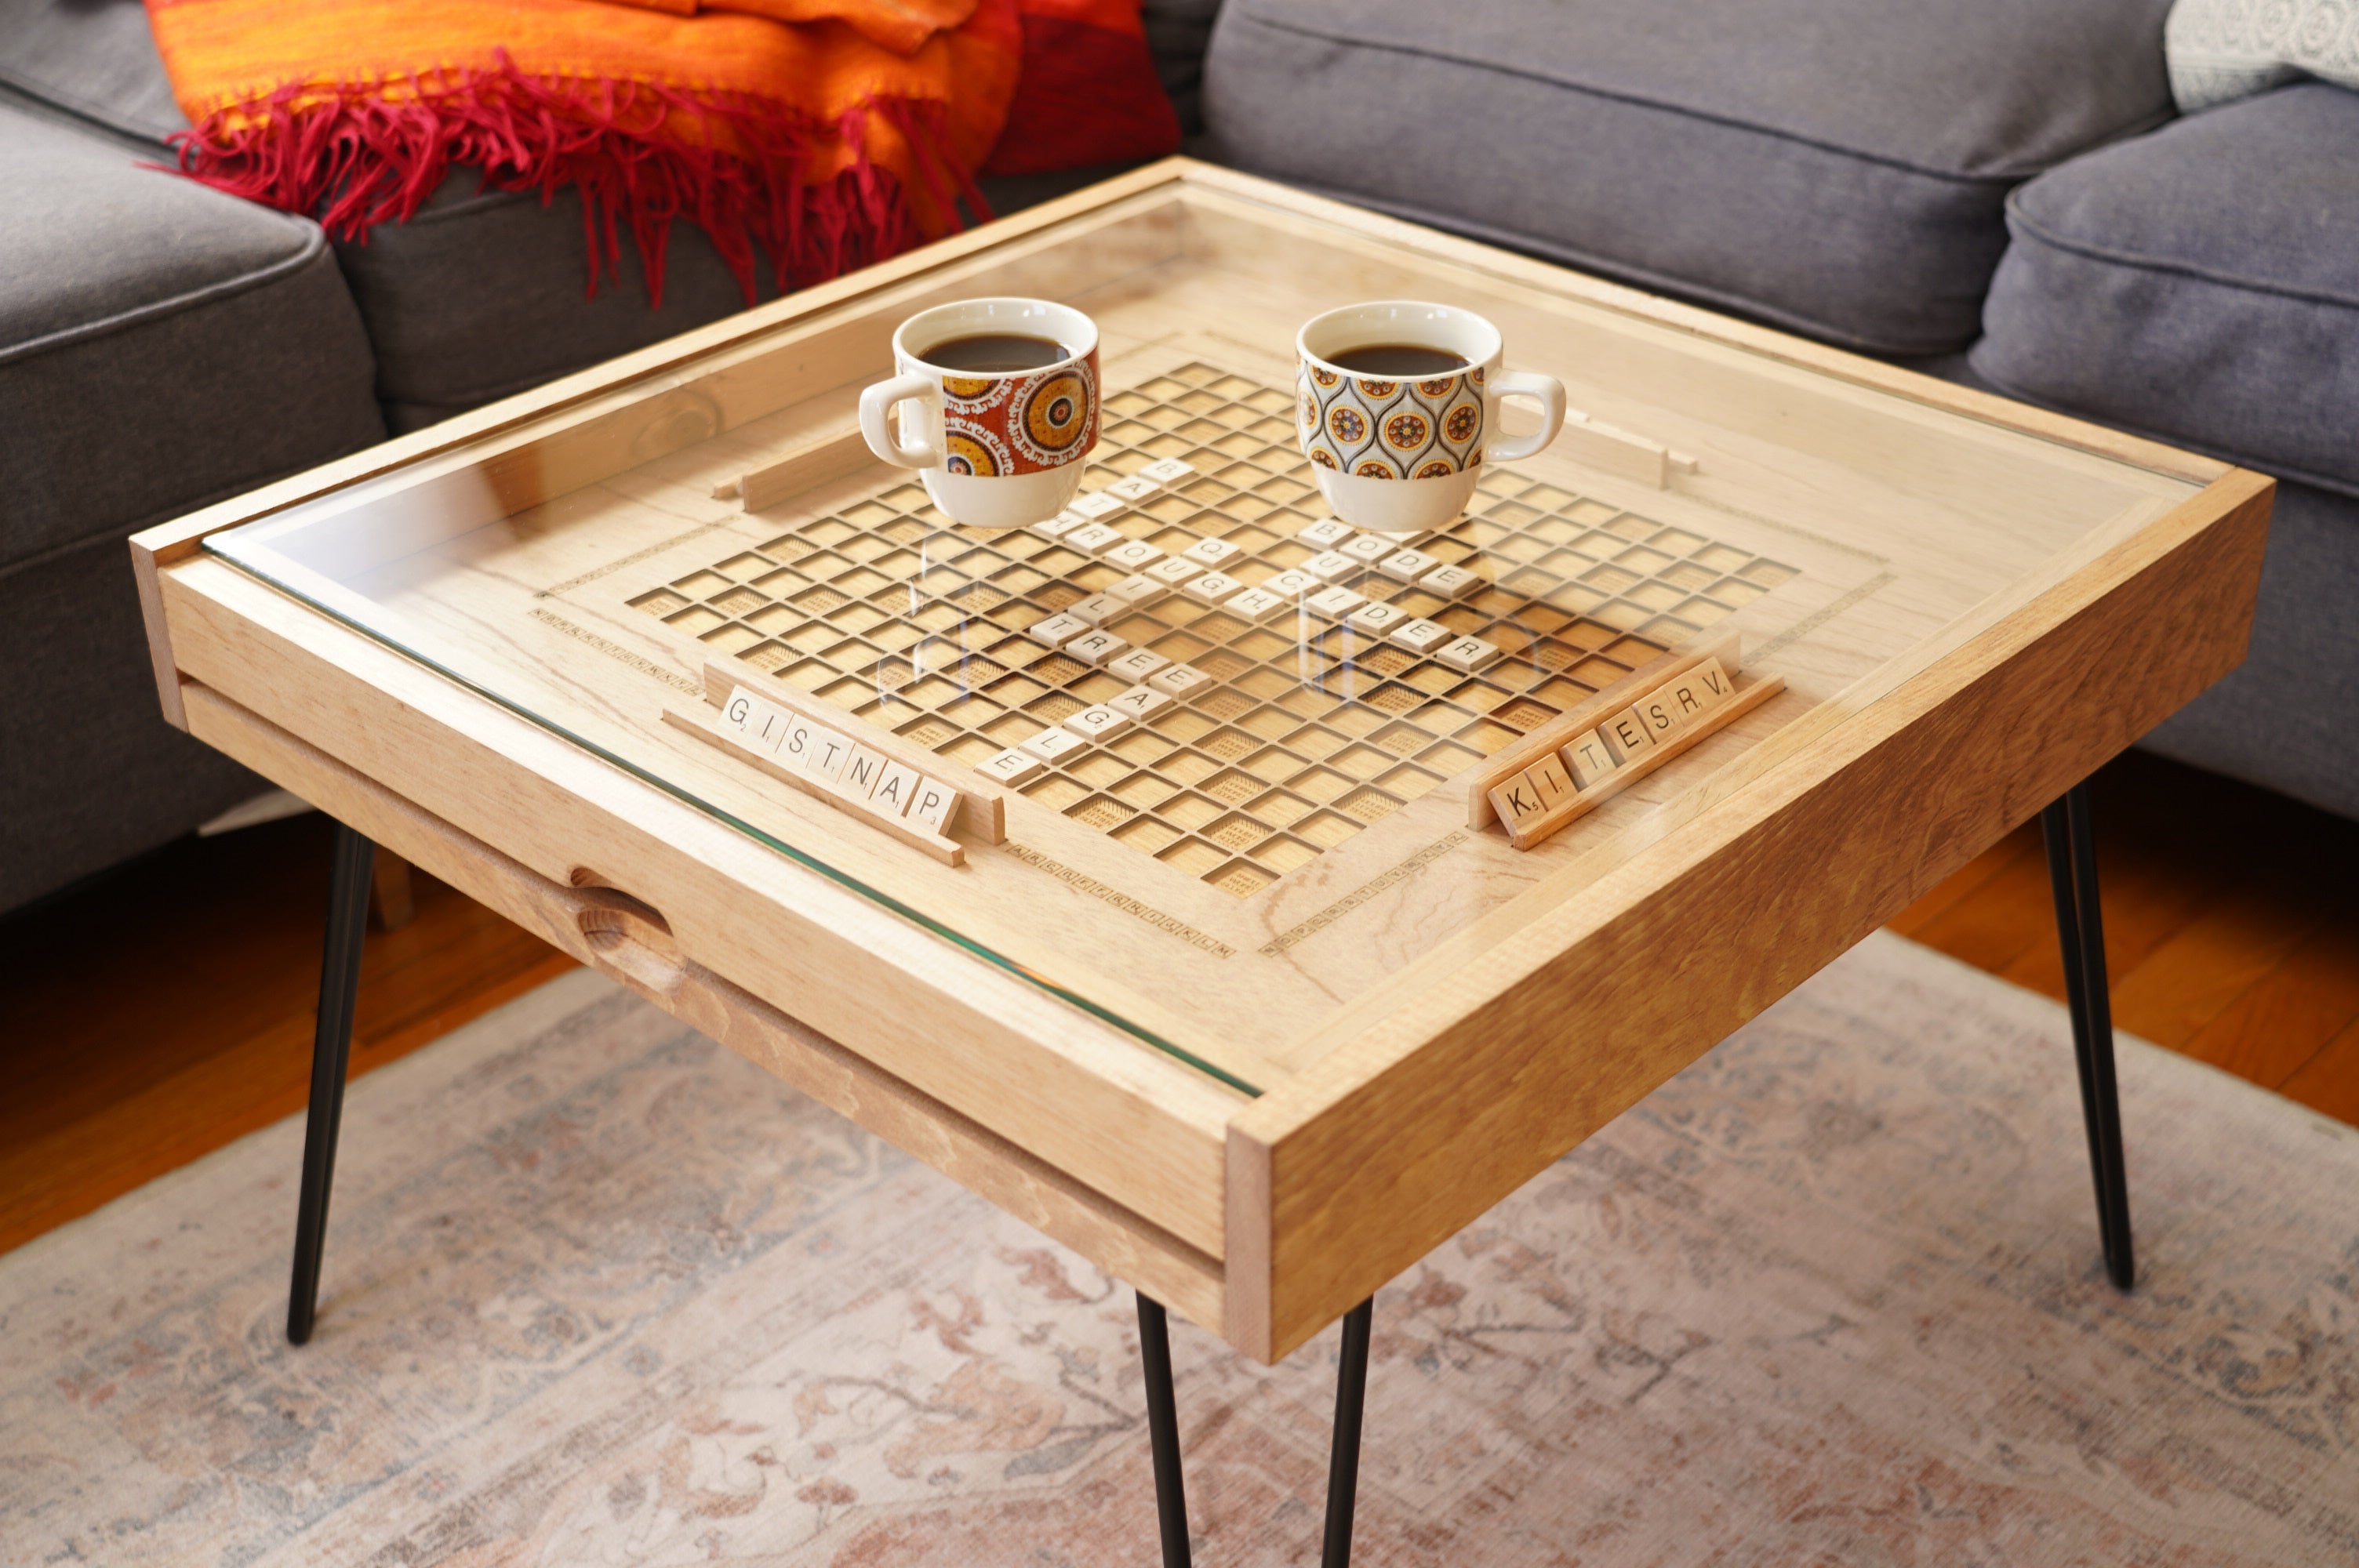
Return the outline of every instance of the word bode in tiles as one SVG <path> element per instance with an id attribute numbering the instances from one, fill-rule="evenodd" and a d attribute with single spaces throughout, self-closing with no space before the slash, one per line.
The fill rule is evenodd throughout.
<path id="1" fill-rule="evenodd" d="M 1101 436 L 1082 491 L 1065 513 L 1031 529 L 983 537 L 948 526 L 917 484 L 898 482 L 629 601 L 699 639 L 753 690 L 818 702 L 939 757 L 938 779 L 966 778 L 1052 811 L 1221 891 L 1246 898 L 1530 737 L 1794 576 L 1794 568 L 1494 465 L 1461 520 L 1413 539 L 1360 533 L 1328 514 L 1295 440 L 1290 394 L 1199 362 L 1106 397 Z"/>

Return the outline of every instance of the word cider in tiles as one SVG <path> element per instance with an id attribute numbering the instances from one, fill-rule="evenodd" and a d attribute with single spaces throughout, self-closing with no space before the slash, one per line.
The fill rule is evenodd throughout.
<path id="1" fill-rule="evenodd" d="M 793 710 L 740 686 L 734 688 L 723 709 L 723 722 L 743 746 L 822 786 L 818 792 L 842 809 L 865 819 L 894 822 L 940 838 L 962 799 L 957 790 L 871 748 L 809 715 Z"/>
<path id="2" fill-rule="evenodd" d="M 1488 796 L 1516 848 L 1528 848 L 1562 820 L 1562 807 L 1604 793 L 1627 772 L 1647 766 L 1651 754 L 1710 716 L 1735 695 L 1733 681 L 1717 658 L 1707 658 L 1569 740 L 1530 767 L 1492 787 Z"/>

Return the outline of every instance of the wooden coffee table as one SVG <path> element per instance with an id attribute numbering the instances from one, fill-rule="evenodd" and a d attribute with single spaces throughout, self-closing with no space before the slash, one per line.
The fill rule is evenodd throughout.
<path id="1" fill-rule="evenodd" d="M 1246 178 L 1175 159 L 152 530 L 133 541 L 164 712 L 175 723 L 320 806 L 341 823 L 289 1335 L 310 1335 L 372 839 L 425 867 L 1047 1232 L 1139 1291 L 1168 1561 L 1187 1551 L 1162 1308 L 1272 1360 L 1347 1314 L 1329 1560 L 1346 1549 L 1370 1297 L 1384 1283 L 2033 813 L 2047 811 L 2108 1266 L 2125 1288 L 2132 1271 L 2083 778 L 2242 659 L 2271 503 L 2268 479 Z M 1238 581 L 1274 581 L 1337 546 L 1293 436 L 1292 330 L 1337 302 L 1399 296 L 1471 306 L 1504 329 L 1509 363 L 1559 375 L 1581 414 L 1546 453 L 1495 468 L 1453 528 L 1321 568 L 1345 600 L 1241 609 L 1185 574 L 1109 609 L 1105 591 L 1208 539 Z M 951 528 L 853 431 L 858 389 L 889 372 L 893 326 L 930 303 L 1010 292 L 1069 300 L 1102 324 L 1105 420 L 1085 489 L 1115 541 L 1058 527 L 991 537 Z M 1711 654 L 1736 703 L 1525 848 L 1502 828 L 1487 789 Z M 815 723 L 963 796 L 943 826 L 883 825 L 766 749 L 785 723 Z M 1036 770 L 992 759 L 1162 669 L 1186 665 L 1206 678 Z M 1439 623 L 1451 646 L 1419 647 L 1350 619 L 1367 601 Z M 1132 665 L 1035 628 L 1086 604 Z"/>

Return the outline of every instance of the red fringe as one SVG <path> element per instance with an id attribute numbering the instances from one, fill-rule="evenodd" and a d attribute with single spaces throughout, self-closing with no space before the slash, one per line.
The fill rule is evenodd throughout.
<path id="1" fill-rule="evenodd" d="M 345 87 L 330 97 L 315 88 L 290 85 L 174 137 L 181 172 L 225 192 L 316 218 L 336 238 L 364 241 L 373 224 L 411 218 L 455 165 L 480 168 L 484 189 L 538 190 L 544 206 L 567 184 L 582 192 L 592 297 L 604 270 L 620 278 L 620 229 L 627 227 L 643 263 L 650 304 L 660 306 L 670 224 L 683 217 L 706 231 L 751 303 L 756 299 L 756 244 L 767 253 L 778 291 L 824 280 L 911 247 L 927 237 L 912 192 L 867 155 L 869 117 L 888 121 L 905 138 L 936 225 L 962 227 L 955 201 L 963 197 L 979 221 L 991 215 L 969 177 L 945 154 L 947 107 L 940 103 L 874 98 L 824 129 L 773 103 L 740 94 L 693 94 L 652 84 L 527 76 L 503 50 L 495 69 L 409 76 L 411 97 L 389 102 L 377 88 Z M 854 149 L 855 163 L 831 179 L 807 186 L 802 172 L 813 156 L 840 145 Z M 684 120 L 705 134 L 690 140 L 674 128 Z M 723 150 L 717 140 L 751 149 L 750 157 Z"/>

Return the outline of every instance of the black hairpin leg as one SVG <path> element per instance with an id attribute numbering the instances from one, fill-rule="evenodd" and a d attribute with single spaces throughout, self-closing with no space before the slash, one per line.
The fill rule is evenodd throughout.
<path id="1" fill-rule="evenodd" d="M 304 1345 L 312 1334 L 329 1201 L 345 1084 L 371 881 L 374 846 L 359 833 L 340 823 L 336 828 L 319 999 L 287 1331 L 290 1343 Z"/>
<path id="2" fill-rule="evenodd" d="M 2042 826 L 2058 919 L 2066 985 L 2099 1217 L 2101 1239 L 2108 1274 L 2118 1290 L 2130 1291 L 2135 1281 L 2135 1265 L 2124 1156 L 2091 803 L 2086 784 L 2075 786 L 2042 812 Z"/>
<path id="3" fill-rule="evenodd" d="M 1190 1556 L 1166 1311 L 1141 1292 L 1137 1300 L 1163 1568 L 1190 1568 Z M 1356 1493 L 1357 1470 L 1373 1309 L 1371 1298 L 1344 1317 L 1321 1568 L 1348 1568 Z"/>
<path id="4" fill-rule="evenodd" d="M 1136 1295 L 1163 1568 L 1190 1568 L 1190 1553 L 1166 1309 L 1141 1292 Z"/>

